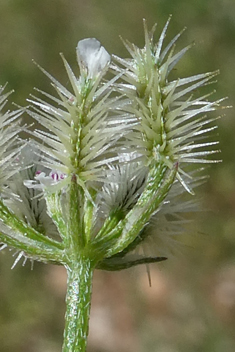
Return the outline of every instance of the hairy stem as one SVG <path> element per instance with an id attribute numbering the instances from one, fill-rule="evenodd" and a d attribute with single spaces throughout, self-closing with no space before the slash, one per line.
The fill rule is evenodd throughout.
<path id="1" fill-rule="evenodd" d="M 74 265 L 67 268 L 68 280 L 66 300 L 66 304 L 67 308 L 65 318 L 64 342 L 62 352 L 86 352 L 87 339 L 89 327 L 89 321 L 92 287 L 93 268 L 89 259 L 82 256 Z"/>

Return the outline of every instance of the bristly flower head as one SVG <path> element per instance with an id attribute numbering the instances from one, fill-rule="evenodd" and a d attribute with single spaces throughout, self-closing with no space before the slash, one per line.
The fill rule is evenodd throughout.
<path id="1" fill-rule="evenodd" d="M 111 66 L 116 73 L 123 72 L 122 79 L 126 82 L 119 84 L 118 89 L 130 98 L 131 104 L 127 110 L 136 116 L 138 123 L 129 137 L 134 146 L 138 146 L 148 165 L 155 160 L 158 164 L 162 162 L 170 168 L 177 162 L 179 162 L 177 177 L 188 191 L 186 167 L 190 164 L 195 163 L 210 163 L 215 161 L 206 157 L 219 151 L 210 148 L 218 143 L 207 139 L 209 133 L 217 127 L 210 124 L 215 120 L 207 117 L 206 113 L 214 110 L 218 107 L 221 100 L 211 102 L 206 100 L 209 95 L 193 98 L 193 92 L 202 86 L 209 83 L 218 72 L 212 72 L 179 79 L 171 81 L 169 75 L 174 67 L 191 46 L 190 45 L 174 54 L 175 44 L 181 33 L 177 34 L 163 50 L 162 48 L 170 18 L 164 28 L 157 43 L 155 45 L 153 36 L 155 29 L 155 25 L 150 33 L 144 21 L 145 37 L 145 46 L 141 49 L 135 45 L 128 42 L 124 43 L 132 58 L 128 59 L 115 58 L 117 64 Z M 185 180 L 181 176 L 186 176 Z"/>
<path id="2" fill-rule="evenodd" d="M 7 191 L 6 185 L 8 181 L 14 174 L 18 172 L 17 162 L 17 157 L 20 152 L 20 147 L 21 145 L 18 134 L 22 131 L 23 127 L 21 127 L 17 118 L 22 114 L 21 110 L 11 112 L 1 113 L 3 108 L 7 102 L 7 97 L 12 93 L 10 92 L 2 94 L 5 87 L 0 86 L 0 196 L 3 191 Z"/>
<path id="3" fill-rule="evenodd" d="M 103 77 L 107 70 L 110 60 L 110 56 L 96 39 L 86 39 L 79 42 L 77 48 L 77 58 L 80 69 L 80 76 L 77 78 L 71 69 L 66 60 L 62 57 L 73 91 L 69 91 L 50 75 L 46 71 L 42 70 L 50 79 L 59 97 L 59 99 L 42 92 L 48 98 L 54 102 L 55 106 L 37 98 L 33 101 L 29 101 L 34 105 L 33 110 L 29 110 L 29 114 L 50 131 L 46 132 L 39 130 L 34 131 L 34 135 L 42 141 L 40 148 L 42 152 L 42 164 L 46 167 L 52 170 L 56 170 L 65 176 L 62 181 L 58 181 L 58 187 L 61 188 L 70 183 L 71 177 L 75 176 L 79 184 L 86 190 L 88 181 L 104 181 L 106 176 L 103 171 L 109 163 L 118 161 L 116 146 L 117 141 L 128 133 L 128 126 L 133 119 L 127 116 L 123 116 L 118 113 L 118 108 L 120 104 L 120 97 L 115 96 L 110 99 L 116 77 L 110 81 L 104 82 Z"/>

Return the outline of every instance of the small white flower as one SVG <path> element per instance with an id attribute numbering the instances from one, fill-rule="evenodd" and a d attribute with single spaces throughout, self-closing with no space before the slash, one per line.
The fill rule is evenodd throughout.
<path id="1" fill-rule="evenodd" d="M 35 174 L 34 180 L 28 180 L 24 181 L 24 185 L 29 188 L 47 190 L 51 187 L 51 190 L 55 191 L 56 187 L 61 181 L 66 179 L 66 175 L 59 171 L 52 170 L 49 174 L 50 175 L 46 175 L 46 173 L 41 171 L 37 171 Z"/>
<path id="2" fill-rule="evenodd" d="M 77 58 L 81 71 L 86 70 L 87 70 L 88 78 L 94 78 L 107 66 L 110 61 L 110 56 L 103 46 L 102 47 L 100 42 L 94 38 L 88 38 L 82 40 L 78 42 L 77 49 Z"/>

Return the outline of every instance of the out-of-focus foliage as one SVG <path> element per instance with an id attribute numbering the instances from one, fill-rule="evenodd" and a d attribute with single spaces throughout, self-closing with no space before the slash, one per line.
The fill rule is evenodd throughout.
<path id="1" fill-rule="evenodd" d="M 186 247 L 182 250 L 183 254 L 171 259 L 165 264 L 152 266 L 152 288 L 148 288 L 148 281 L 143 268 L 115 274 L 97 273 L 94 285 L 93 305 L 91 313 L 90 352 L 108 351 L 199 352 L 231 352 L 235 350 L 233 334 L 235 327 L 235 142 L 234 134 L 235 128 L 234 109 L 218 111 L 227 115 L 218 121 L 222 164 L 213 165 L 208 171 L 211 177 L 199 192 L 203 199 L 203 207 L 209 211 L 200 213 L 188 230 L 194 235 L 185 236 Z M 26 105 L 25 101 L 35 86 L 50 92 L 49 82 L 32 62 L 32 58 L 66 85 L 66 76 L 59 53 L 62 51 L 76 72 L 75 48 L 79 39 L 95 36 L 109 52 L 122 56 L 128 55 L 118 36 L 120 35 L 139 45 L 144 44 L 142 20 L 145 17 L 150 27 L 157 21 L 160 32 L 169 15 L 173 15 L 167 34 L 169 40 L 184 27 L 189 27 L 179 40 L 178 48 L 195 40 L 196 44 L 184 58 L 173 75 L 180 77 L 220 69 L 221 73 L 216 84 L 216 97 L 230 96 L 226 104 L 235 106 L 235 2 L 231 0 L 121 0 L 117 1 L 99 0 L 39 0 L 0 0 L 0 84 L 8 83 L 8 88 L 17 91 L 11 97 L 17 104 Z M 28 264 L 22 269 L 19 264 L 12 272 L 10 267 L 13 260 L 9 252 L 0 252 L 0 352 L 58 352 L 61 348 L 65 306 L 64 301 L 66 276 L 62 268 L 36 264 L 32 272 Z"/>

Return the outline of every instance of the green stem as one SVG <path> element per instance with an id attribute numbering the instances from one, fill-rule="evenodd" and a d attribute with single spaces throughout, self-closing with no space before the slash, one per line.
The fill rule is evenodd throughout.
<path id="1" fill-rule="evenodd" d="M 64 342 L 62 352 L 86 352 L 87 339 L 89 327 L 89 320 L 92 289 L 92 280 L 94 268 L 91 263 L 90 259 L 83 257 L 81 257 L 74 265 L 67 268 L 68 280 L 66 300 L 66 304 L 67 308 L 65 318 Z"/>

